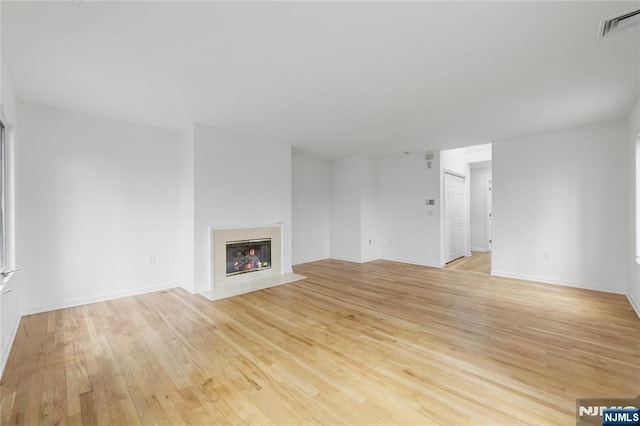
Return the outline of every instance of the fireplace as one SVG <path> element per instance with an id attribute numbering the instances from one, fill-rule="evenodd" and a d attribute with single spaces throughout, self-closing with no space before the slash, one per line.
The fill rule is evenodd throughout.
<path id="1" fill-rule="evenodd" d="M 211 287 L 199 293 L 211 300 L 216 300 L 299 280 L 305 277 L 284 269 L 283 227 L 281 223 L 271 225 L 237 228 L 210 228 L 211 236 Z"/>
<path id="2" fill-rule="evenodd" d="M 246 283 L 259 281 L 283 275 L 282 225 L 277 224 L 270 226 L 266 226 L 239 228 L 211 228 L 212 242 L 211 276 L 212 280 L 211 289 L 219 293 L 227 291 L 233 293 Z"/>
<path id="3" fill-rule="evenodd" d="M 271 268 L 272 264 L 271 257 L 271 238 L 265 238 L 261 239 L 230 241 L 226 241 L 226 277 L 230 276 L 240 274 Z"/>

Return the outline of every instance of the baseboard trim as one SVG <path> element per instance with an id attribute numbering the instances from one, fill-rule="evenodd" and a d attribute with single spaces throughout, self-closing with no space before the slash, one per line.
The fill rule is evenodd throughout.
<path id="1" fill-rule="evenodd" d="M 626 294 L 627 298 L 628 299 L 630 304 L 638 317 L 639 319 L 640 317 L 640 303 L 637 303 L 630 294 Z"/>
<path id="2" fill-rule="evenodd" d="M 362 264 L 363 262 L 359 259 L 354 259 L 350 258 L 340 257 L 331 256 L 329 259 L 335 260 L 348 262 Z"/>
<path id="3" fill-rule="evenodd" d="M 328 257 L 319 257 L 321 258 L 316 258 L 308 260 L 306 260 L 292 264 L 292 266 L 302 265 L 303 264 L 321 261 L 331 259 Z"/>
<path id="4" fill-rule="evenodd" d="M 471 251 L 474 252 L 491 252 L 491 249 L 486 248 L 472 247 L 471 246 Z"/>
<path id="5" fill-rule="evenodd" d="M 595 285 L 590 286 L 570 281 L 556 280 L 546 277 L 515 274 L 499 271 L 492 270 L 491 273 L 492 276 L 515 279 L 534 282 L 563 286 L 610 293 L 627 295 L 624 290 L 616 290 L 605 288 Z"/>
<path id="6" fill-rule="evenodd" d="M 389 257 L 384 257 L 380 259 L 383 260 L 390 261 L 394 262 L 407 264 L 435 268 L 443 268 L 444 266 L 443 264 L 432 262 L 425 262 L 408 259 L 401 259 Z"/>
<path id="7" fill-rule="evenodd" d="M 182 285 L 178 285 L 177 288 L 179 288 L 183 289 L 191 294 L 196 294 L 197 292 L 193 287 L 189 287 Z"/>
<path id="8" fill-rule="evenodd" d="M 27 307 L 22 314 L 27 315 L 74 307 L 89 304 L 102 302 L 115 299 L 166 290 L 178 287 L 183 288 L 174 284 L 164 284 L 160 285 L 105 294 L 93 297 L 79 298 L 48 305 Z"/>
<path id="9" fill-rule="evenodd" d="M 0 370 L 0 378 L 2 378 L 7 363 L 18 331 L 22 316 L 20 316 L 17 320 L 12 328 L 9 339 L 7 339 L 6 346 L 2 348 Z"/>

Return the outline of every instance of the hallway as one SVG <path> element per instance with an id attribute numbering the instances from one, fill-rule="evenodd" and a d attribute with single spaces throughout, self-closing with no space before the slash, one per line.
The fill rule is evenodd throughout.
<path id="1" fill-rule="evenodd" d="M 455 260 L 449 263 L 445 266 L 445 269 L 462 270 L 464 271 L 475 272 L 486 274 L 490 274 L 491 270 L 491 252 L 472 252 L 472 255 L 468 257 L 463 257 Z"/>

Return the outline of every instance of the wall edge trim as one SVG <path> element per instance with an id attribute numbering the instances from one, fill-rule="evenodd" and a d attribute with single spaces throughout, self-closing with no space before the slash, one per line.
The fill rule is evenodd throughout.
<path id="1" fill-rule="evenodd" d="M 597 284 L 591 285 L 587 285 L 571 281 L 560 280 L 556 280 L 552 278 L 546 277 L 517 274 L 492 270 L 490 275 L 498 277 L 515 279 L 546 284 L 558 285 L 568 287 L 604 292 L 608 293 L 626 295 L 625 290 L 616 290 L 604 288 Z"/>
<path id="2" fill-rule="evenodd" d="M 630 294 L 626 294 L 626 296 L 631 306 L 635 312 L 639 319 L 640 319 L 640 303 L 636 302 Z"/>
<path id="3" fill-rule="evenodd" d="M 99 295 L 90 297 L 86 297 L 73 299 L 48 305 L 32 306 L 23 310 L 23 316 L 46 312 L 79 306 L 107 301 L 126 297 L 133 296 L 176 288 L 184 289 L 190 291 L 181 286 L 174 284 L 162 284 L 160 285 L 152 286 Z"/>
<path id="4" fill-rule="evenodd" d="M 2 349 L 1 357 L 2 362 L 0 366 L 0 378 L 2 378 L 6 366 L 9 359 L 10 353 L 16 338 L 23 315 L 20 316 L 14 325 L 10 334 L 10 338 L 7 339 L 7 343 L 6 347 Z"/>

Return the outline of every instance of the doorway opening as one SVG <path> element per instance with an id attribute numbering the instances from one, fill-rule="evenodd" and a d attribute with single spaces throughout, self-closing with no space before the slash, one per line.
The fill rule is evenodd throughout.
<path id="1" fill-rule="evenodd" d="M 442 251 L 442 262 L 446 268 L 491 274 L 491 264 L 493 212 L 492 145 L 486 144 L 442 152 Z"/>

